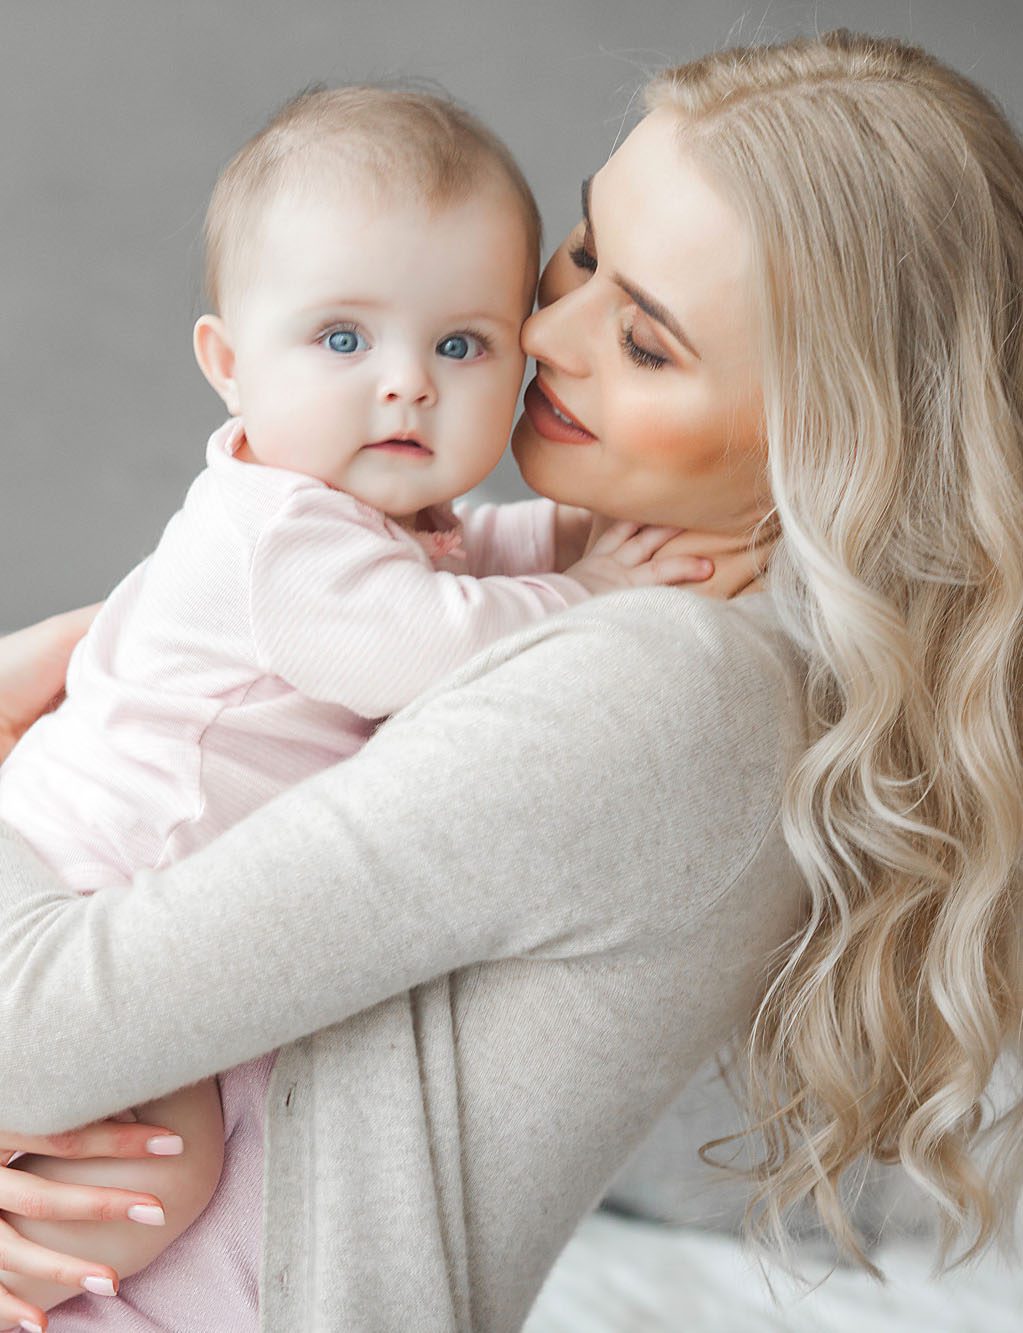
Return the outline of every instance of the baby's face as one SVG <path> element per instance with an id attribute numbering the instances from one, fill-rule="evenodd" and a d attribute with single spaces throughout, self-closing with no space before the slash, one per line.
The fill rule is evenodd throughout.
<path id="1" fill-rule="evenodd" d="M 243 418 L 249 453 L 260 462 L 314 476 L 396 517 L 408 517 L 429 504 L 450 500 L 476 485 L 498 462 L 508 439 L 524 365 L 518 333 L 532 301 L 532 277 L 524 224 L 511 193 L 494 186 L 436 212 L 414 202 L 376 203 L 366 193 L 334 191 L 277 201 L 267 219 L 245 293 L 226 319 L 234 350 L 235 409 Z"/>

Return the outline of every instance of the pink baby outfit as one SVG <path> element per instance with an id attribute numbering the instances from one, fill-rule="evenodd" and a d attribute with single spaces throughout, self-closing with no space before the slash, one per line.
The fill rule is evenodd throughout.
<path id="1" fill-rule="evenodd" d="M 234 456 L 244 434 L 236 418 L 214 433 L 207 448 L 207 463 L 152 554 L 116 587 L 70 662 L 66 703 L 32 727 L 0 770 L 0 818 L 15 826 L 70 886 L 87 891 L 129 882 L 136 868 L 164 866 L 199 848 L 283 789 L 357 751 L 378 724 L 494 640 L 589 596 L 573 578 L 540 571 L 553 565 L 555 505 L 544 500 L 454 512 L 447 506 L 428 511 L 435 530 L 414 534 L 369 506 L 306 475 L 241 461 Z"/>
<path id="2" fill-rule="evenodd" d="M 234 418 L 212 435 L 206 464 L 154 551 L 115 588 L 70 663 L 66 702 L 30 729 L 0 770 L 0 813 L 72 887 L 86 892 L 129 883 L 136 868 L 164 866 L 198 848 L 286 787 L 356 752 L 380 722 L 495 639 L 589 596 L 575 579 L 549 572 L 553 567 L 556 506 L 550 501 L 427 511 L 430 530 L 411 532 L 371 507 L 308 476 L 238 460 L 243 424 Z M 256 1332 L 261 1225 L 263 1105 L 274 1052 L 220 1074 L 226 1137 L 224 1170 L 215 1197 L 197 1221 L 145 1270 L 122 1281 L 118 1300 L 82 1295 L 54 1309 L 48 1322 L 53 1333 L 98 1327 L 142 1333 Z"/>

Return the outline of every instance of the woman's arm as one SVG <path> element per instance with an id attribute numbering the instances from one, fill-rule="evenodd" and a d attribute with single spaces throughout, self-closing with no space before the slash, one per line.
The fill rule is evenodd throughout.
<path id="1" fill-rule="evenodd" d="M 62 695 L 70 655 L 98 612 L 100 603 L 53 617 L 0 639 L 0 760 L 4 759 L 25 730 Z"/>
<path id="2" fill-rule="evenodd" d="M 0 997 L 18 1021 L 0 1027 L 0 1125 L 25 1132 L 50 1133 L 152 1098 L 342 1020 L 391 995 L 468 964 L 518 956 L 585 959 L 663 939 L 667 922 L 681 929 L 727 888 L 777 809 L 776 772 L 786 716 L 777 667 L 732 611 L 682 593 L 663 592 L 602 599 L 497 645 L 384 726 L 358 756 L 282 795 L 195 856 L 163 872 L 140 874 L 133 888 L 80 898 L 62 889 L 12 832 L 0 838 Z M 722 826 L 715 793 L 748 780 L 743 820 Z M 692 774 L 684 790 L 650 788 L 661 774 Z M 638 631 L 637 596 L 651 598 Z M 679 873 L 651 873 L 660 859 Z M 742 668 L 759 652 L 756 674 Z"/>

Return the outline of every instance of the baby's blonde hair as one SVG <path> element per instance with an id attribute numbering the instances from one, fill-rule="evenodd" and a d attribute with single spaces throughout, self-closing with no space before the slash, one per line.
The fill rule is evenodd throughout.
<path id="1" fill-rule="evenodd" d="M 457 203 L 485 185 L 505 185 L 520 210 L 527 237 L 532 276 L 535 283 L 541 243 L 541 219 L 531 188 L 506 145 L 473 115 L 449 99 L 426 93 L 367 85 L 330 89 L 316 88 L 292 98 L 226 165 L 214 186 L 204 225 L 204 288 L 213 309 L 221 314 L 226 290 L 243 280 L 244 257 L 251 249 L 266 210 L 284 189 L 314 189 L 323 183 L 325 171 L 368 188 L 384 202 L 412 199 L 434 209 Z"/>
<path id="2" fill-rule="evenodd" d="M 1011 1224 L 1019 1195 L 1023 1109 L 1017 1100 L 997 1118 L 983 1100 L 999 1052 L 1016 1045 L 1023 1016 L 1020 940 L 1023 756 L 1023 146 L 999 108 L 979 87 L 912 45 L 840 31 L 775 46 L 724 51 L 657 76 L 647 90 L 647 109 L 676 113 L 679 145 L 730 198 L 750 229 L 763 338 L 769 480 L 782 534 L 767 575 L 779 607 L 806 655 L 807 749 L 789 779 L 783 813 L 785 837 L 809 887 L 808 923 L 777 960 L 754 1019 L 746 1064 L 753 1121 L 764 1145 L 749 1222 L 754 1234 L 785 1245 L 788 1212 L 809 1197 L 841 1246 L 873 1270 L 846 1212 L 842 1187 L 858 1162 L 900 1162 L 943 1210 L 943 1261 L 958 1238 L 970 1257 Z"/>

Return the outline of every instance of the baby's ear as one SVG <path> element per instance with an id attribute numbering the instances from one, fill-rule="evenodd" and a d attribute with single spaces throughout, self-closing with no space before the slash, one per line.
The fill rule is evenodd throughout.
<path id="1" fill-rule="evenodd" d="M 215 315 L 202 315 L 194 327 L 193 340 L 194 351 L 199 366 L 206 379 L 222 399 L 229 413 L 233 416 L 240 415 L 241 407 L 234 375 L 235 367 L 235 356 L 229 333 L 222 319 Z"/>

